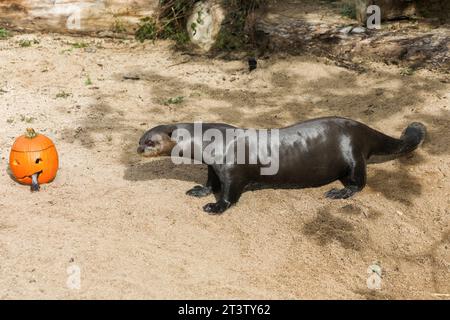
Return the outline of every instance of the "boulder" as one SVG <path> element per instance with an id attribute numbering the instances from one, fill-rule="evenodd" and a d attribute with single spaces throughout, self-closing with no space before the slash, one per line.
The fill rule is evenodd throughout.
<path id="1" fill-rule="evenodd" d="M 225 12 L 219 1 L 213 0 L 208 1 L 200 1 L 195 4 L 192 11 L 187 20 L 187 29 L 191 42 L 195 45 L 202 51 L 206 52 L 210 50 L 215 43 L 225 17 Z"/>

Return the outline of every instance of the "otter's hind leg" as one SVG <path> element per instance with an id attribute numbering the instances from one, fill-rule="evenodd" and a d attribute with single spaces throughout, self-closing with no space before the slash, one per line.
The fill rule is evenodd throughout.
<path id="1" fill-rule="evenodd" d="M 348 175 L 340 179 L 345 188 L 339 189 L 334 188 L 325 193 L 325 197 L 332 199 L 344 199 L 348 198 L 352 196 L 357 192 L 361 191 L 364 187 L 366 183 L 366 163 L 364 157 L 361 156 L 354 160 Z"/>
<path id="2" fill-rule="evenodd" d="M 208 166 L 208 176 L 207 181 L 205 186 L 198 185 L 187 191 L 186 194 L 190 196 L 198 197 L 202 197 L 210 195 L 212 193 L 216 193 L 220 191 L 220 181 L 216 174 L 211 166 Z"/>

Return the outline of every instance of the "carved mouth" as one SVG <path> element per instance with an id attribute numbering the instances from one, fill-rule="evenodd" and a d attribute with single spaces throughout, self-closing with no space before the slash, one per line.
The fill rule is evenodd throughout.
<path id="1" fill-rule="evenodd" d="M 39 177 L 40 173 L 41 175 L 43 171 L 41 170 L 34 173 L 35 174 L 28 175 L 21 177 L 16 178 L 19 180 L 22 180 L 26 178 L 30 178 L 34 175 L 37 174 Z"/>

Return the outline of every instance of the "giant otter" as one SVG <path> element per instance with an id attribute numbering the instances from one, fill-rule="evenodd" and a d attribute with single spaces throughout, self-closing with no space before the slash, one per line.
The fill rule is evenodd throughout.
<path id="1" fill-rule="evenodd" d="M 300 187 L 319 187 L 338 180 L 344 185 L 342 189 L 332 189 L 325 193 L 326 198 L 337 199 L 345 199 L 362 190 L 366 183 L 366 164 L 387 161 L 411 152 L 417 148 L 425 138 L 426 130 L 424 124 L 413 122 L 403 132 L 399 139 L 393 138 L 354 120 L 337 117 L 326 117 L 309 120 L 279 129 L 279 169 L 274 175 L 262 175 L 260 170 L 263 165 L 259 161 L 255 164 L 217 163 L 208 163 L 208 177 L 205 186 L 196 186 L 186 193 L 192 196 L 201 197 L 218 192 L 218 202 L 206 204 L 202 209 L 211 214 L 221 213 L 237 202 L 245 187 L 252 183 L 275 185 L 294 185 Z M 149 157 L 170 156 L 177 143 L 177 132 L 181 129 L 187 131 L 194 137 L 194 123 L 183 123 L 182 124 L 162 125 L 152 128 L 143 135 L 139 142 L 138 153 Z M 238 128 L 226 124 L 214 123 L 203 123 L 202 130 L 216 129 L 226 135 L 225 131 Z M 193 150 L 200 148 L 202 152 L 209 142 L 193 140 L 183 142 L 184 149 L 188 144 Z M 183 156 L 194 157 L 193 152 Z M 204 159 L 196 159 L 204 162 Z"/>

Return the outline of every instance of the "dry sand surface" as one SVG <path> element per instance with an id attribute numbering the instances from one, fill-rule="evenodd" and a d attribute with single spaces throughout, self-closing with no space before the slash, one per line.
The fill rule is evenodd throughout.
<path id="1" fill-rule="evenodd" d="M 450 154 L 450 88 L 447 75 L 421 71 L 409 76 L 394 66 L 373 65 L 367 73 L 359 74 L 310 57 L 275 57 L 262 61 L 258 69 L 249 75 L 244 61 L 210 60 L 172 51 L 168 42 L 142 45 L 135 42 L 29 34 L 0 41 L 0 144 L 2 169 L 0 179 L 0 298 L 139 298 L 298 298 L 393 299 L 407 298 L 450 299 L 450 228 L 449 224 Z M 245 192 L 238 204 L 221 216 L 209 216 L 200 209 L 214 197 L 199 199 L 186 196 L 185 191 L 206 180 L 206 168 L 200 165 L 176 166 L 168 159 L 142 159 L 135 152 L 139 137 L 148 128 L 163 123 L 202 121 L 219 121 L 245 127 L 278 127 L 327 114 L 355 118 L 396 137 L 411 121 L 421 121 L 428 126 L 429 135 L 423 146 L 411 156 L 387 163 L 369 166 L 367 187 L 352 199 L 333 201 L 324 198 L 323 193 L 339 183 L 320 188 L 297 190 L 258 190 Z M 16 184 L 7 173 L 9 150 L 15 138 L 30 126 L 54 139 L 60 154 L 60 169 L 57 179 L 37 193 L 30 193 L 29 187 Z M 374 263 L 382 267 L 382 289 L 377 291 L 367 289 L 368 267 Z M 81 290 L 67 288 L 67 267 L 77 265 L 81 270 Z M 41 42 L 25 48 L 19 45 L 19 39 L 37 39 Z M 166 99 L 184 96 L 182 103 L 165 105 Z M 73 48 L 76 42 L 89 44 L 87 48 Z M 124 76 L 136 77 L 140 80 L 125 80 Z"/>

